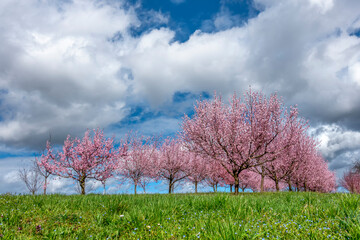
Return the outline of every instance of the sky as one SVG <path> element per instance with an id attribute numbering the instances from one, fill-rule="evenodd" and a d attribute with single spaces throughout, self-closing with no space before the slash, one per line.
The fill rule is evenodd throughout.
<path id="1" fill-rule="evenodd" d="M 45 148 L 46 140 L 50 137 L 54 144 L 62 144 L 67 135 L 82 137 L 86 129 L 102 128 L 109 137 L 115 134 L 119 140 L 131 129 L 145 135 L 174 136 L 179 129 L 183 114 L 192 114 L 194 105 L 198 99 L 210 99 L 215 91 L 226 99 L 235 92 L 242 94 L 250 87 L 269 95 L 275 92 L 282 96 L 286 106 L 297 105 L 301 116 L 309 120 L 311 134 L 320 141 L 319 150 L 339 179 L 352 162 L 360 159 L 360 13 L 360 1 L 356 0 L 109 0 L 0 0 L 0 193 L 13 192 L 27 192 L 16 176 L 18 169 L 26 165 Z M 51 183 L 50 192 L 74 192 L 73 182 L 58 180 Z M 114 183 L 112 192 L 128 192 L 131 186 L 118 186 Z M 188 187 L 185 183 L 181 191 L 187 191 Z"/>

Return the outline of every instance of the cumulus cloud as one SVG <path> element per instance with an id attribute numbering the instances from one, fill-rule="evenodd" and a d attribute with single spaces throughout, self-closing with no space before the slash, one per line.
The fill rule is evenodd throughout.
<path id="1" fill-rule="evenodd" d="M 356 28 L 358 16 L 356 9 L 360 6 L 358 1 L 348 1 L 344 4 L 337 1 L 271 1 L 267 2 L 255 1 L 265 9 L 255 18 L 250 19 L 244 26 L 211 33 L 195 32 L 185 43 L 173 42 L 175 33 L 167 28 L 157 29 L 141 36 L 132 53 L 124 57 L 134 76 L 134 92 L 149 99 L 155 105 L 170 100 L 175 91 L 211 91 L 216 90 L 226 95 L 236 90 L 241 92 L 250 85 L 267 93 L 276 91 L 283 96 L 287 104 L 298 104 L 304 116 L 315 121 L 330 123 L 339 122 L 353 128 L 360 129 L 357 119 L 360 114 L 359 76 L 358 71 L 360 55 L 360 38 L 350 34 L 349 29 Z"/>
<path id="2" fill-rule="evenodd" d="M 351 130 L 347 130 L 338 125 L 333 124 L 331 125 L 323 125 L 317 129 L 317 136 L 320 142 L 320 147 L 319 149 L 325 157 L 331 160 L 336 157 L 340 154 L 344 152 L 350 151 L 354 151 L 360 148 L 360 132 L 353 131 Z"/>
<path id="3" fill-rule="evenodd" d="M 119 121 L 124 115 L 123 110 L 127 93 L 126 76 L 122 74 L 122 65 L 121 60 L 122 48 L 117 46 L 112 40 L 118 36 L 127 34 L 128 29 L 139 24 L 133 9 L 124 10 L 120 2 L 111 1 L 104 3 L 96 1 L 85 1 L 79 0 L 68 2 L 41 1 L 29 1 L 1 1 L 0 8 L 1 13 L 0 26 L 2 30 L 0 43 L 3 47 L 0 53 L 0 61 L 5 62 L 0 67 L 0 106 L 1 112 L 0 133 L 0 141 L 5 142 L 10 145 L 33 147 L 37 146 L 47 138 L 50 133 L 58 137 L 60 142 L 64 137 L 64 133 L 71 133 L 77 134 L 88 128 L 99 126 L 104 127 L 113 122 Z"/>

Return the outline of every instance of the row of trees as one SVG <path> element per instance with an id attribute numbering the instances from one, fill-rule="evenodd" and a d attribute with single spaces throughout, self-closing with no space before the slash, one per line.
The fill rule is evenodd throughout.
<path id="1" fill-rule="evenodd" d="M 119 144 L 114 145 L 114 138 L 106 138 L 98 128 L 93 134 L 88 130 L 82 139 L 67 137 L 61 150 L 56 151 L 48 141 L 45 153 L 36 162 L 44 179 L 44 193 L 46 193 L 47 179 L 50 175 L 54 175 L 75 180 L 81 188 L 81 193 L 85 194 L 86 180 L 93 179 L 100 181 L 105 186 L 107 180 L 115 176 L 133 181 L 135 193 L 140 185 L 144 190 L 150 181 L 165 180 L 168 184 L 169 194 L 173 192 L 176 184 L 185 180 L 191 181 L 195 187 L 195 193 L 200 183 L 208 183 L 216 192 L 217 186 L 229 185 L 231 190 L 234 186 L 235 195 L 242 189 L 250 188 L 256 191 L 274 190 L 279 191 L 283 189 L 302 191 L 316 191 L 327 192 L 335 190 L 335 177 L 333 172 L 329 171 L 326 163 L 317 150 L 317 142 L 307 134 L 308 124 L 304 119 L 300 118 L 296 107 L 285 108 L 280 98 L 275 94 L 268 98 L 259 92 L 254 92 L 250 89 L 242 97 L 238 97 L 234 94 L 229 104 L 223 104 L 221 97 L 215 96 L 213 100 L 197 102 L 194 115 L 183 117 L 182 130 L 175 139 L 166 138 L 161 144 L 157 139 L 132 134 Z"/>

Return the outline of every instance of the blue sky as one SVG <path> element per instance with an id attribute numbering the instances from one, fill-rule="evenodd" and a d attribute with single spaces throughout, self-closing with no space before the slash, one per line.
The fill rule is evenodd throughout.
<path id="1" fill-rule="evenodd" d="M 235 91 L 241 95 L 249 86 L 268 95 L 277 91 L 287 106 L 297 104 L 301 115 L 310 120 L 311 127 L 310 132 L 321 141 L 319 149 L 338 177 L 360 156 L 360 97 L 358 93 L 360 89 L 360 2 L 356 0 L 198 0 L 110 0 L 105 1 L 63 0 L 41 1 L 1 0 L 0 5 L 0 108 L 0 192 L 14 191 L 21 192 L 26 190 L 16 178 L 16 170 L 25 164 L 44 148 L 46 140 L 50 135 L 54 143 L 61 144 L 67 134 L 81 137 L 87 128 L 102 127 L 108 136 L 116 135 L 118 140 L 131 129 L 146 135 L 174 136 L 180 128 L 181 118 L 186 114 L 192 115 L 195 100 L 210 98 L 215 91 L 226 99 Z M 52 191 L 73 189 L 71 185 L 59 182 L 52 186 Z"/>

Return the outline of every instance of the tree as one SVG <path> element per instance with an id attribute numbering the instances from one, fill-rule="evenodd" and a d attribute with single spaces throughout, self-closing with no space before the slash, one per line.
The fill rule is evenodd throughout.
<path id="1" fill-rule="evenodd" d="M 246 188 L 252 188 L 252 186 L 258 185 L 258 174 L 255 173 L 249 170 L 243 170 L 239 176 L 239 188 L 243 190 L 241 191 L 244 192 Z"/>
<path id="2" fill-rule="evenodd" d="M 48 160 L 47 164 L 51 165 L 54 174 L 66 178 L 71 178 L 79 184 L 81 190 L 81 194 L 85 194 L 85 184 L 88 179 L 100 179 L 104 180 L 111 175 L 110 173 L 116 169 L 118 159 L 125 156 L 127 151 L 127 147 L 126 144 L 120 144 L 119 149 L 115 151 L 113 143 L 114 138 L 108 139 L 104 137 L 103 132 L 98 129 L 93 131 L 95 135 L 92 137 L 89 130 L 86 131 L 84 136 L 81 140 L 77 138 L 73 139 L 72 140 L 69 134 L 65 141 L 61 152 L 56 155 L 52 155 L 48 154 Z"/>
<path id="3" fill-rule="evenodd" d="M 208 159 L 214 159 L 234 178 L 235 194 L 239 193 L 239 175 L 243 170 L 259 166 L 269 161 L 273 161 L 278 155 L 295 142 L 294 129 L 299 126 L 297 118 L 298 114 L 297 108 L 293 107 L 288 112 L 283 106 L 282 101 L 278 98 L 276 94 L 267 99 L 261 92 L 252 92 L 250 88 L 243 98 L 239 98 L 234 94 L 229 105 L 224 105 L 220 97 L 214 96 L 213 101 L 203 101 L 197 102 L 193 119 L 185 115 L 182 127 L 183 131 L 182 138 L 186 144 L 187 148 Z M 291 134 L 283 134 L 285 132 Z"/>
<path id="4" fill-rule="evenodd" d="M 309 154 L 300 162 L 299 166 L 292 176 L 292 182 L 295 184 L 297 191 L 311 191 L 326 192 L 330 192 L 335 190 L 335 174 L 329 170 L 326 162 L 320 154 L 315 150 Z"/>
<path id="5" fill-rule="evenodd" d="M 50 141 L 47 141 L 46 145 L 46 149 L 44 153 L 42 154 L 40 158 L 35 158 L 35 160 L 34 164 L 36 169 L 40 175 L 44 177 L 44 181 L 43 190 L 44 190 L 43 194 L 46 195 L 48 182 L 48 178 L 50 177 L 55 170 L 54 159 L 56 159 L 56 156 L 53 152 Z"/>
<path id="6" fill-rule="evenodd" d="M 39 173 L 36 169 L 32 167 L 33 168 L 27 169 L 28 168 L 23 168 L 18 171 L 18 175 L 21 181 L 22 180 L 24 182 L 27 188 L 32 195 L 36 195 L 35 194 L 40 188 L 42 184 L 41 178 Z"/>
<path id="7" fill-rule="evenodd" d="M 276 192 L 280 190 L 279 183 L 285 181 L 288 183 L 289 191 L 291 191 L 291 178 L 295 171 L 299 169 L 300 163 L 306 158 L 317 152 L 316 148 L 317 144 L 315 140 L 309 136 L 305 134 L 305 123 L 303 128 L 298 130 L 302 131 L 297 134 L 298 138 L 297 143 L 289 147 L 284 151 L 273 161 L 265 163 L 262 167 L 266 176 L 274 181 L 276 189 Z"/>
<path id="8" fill-rule="evenodd" d="M 129 149 L 127 156 L 120 162 L 119 166 L 119 170 L 120 174 L 126 178 L 131 180 L 134 185 L 134 193 L 137 194 L 137 187 L 138 185 L 142 186 L 145 192 L 146 186 L 149 182 L 150 177 L 152 177 L 154 172 L 154 160 L 156 153 L 156 142 L 153 138 L 141 136 L 134 135 L 130 136 L 128 145 Z"/>
<path id="9" fill-rule="evenodd" d="M 205 180 L 206 176 L 207 176 L 208 170 L 207 162 L 201 157 L 197 154 L 192 152 L 185 153 L 185 154 L 189 160 L 189 165 L 188 170 L 189 170 L 188 174 L 188 178 L 194 185 L 195 189 L 195 193 L 199 192 L 198 191 L 198 184 Z"/>
<path id="10" fill-rule="evenodd" d="M 158 178 L 168 181 L 168 190 L 169 194 L 174 192 L 175 184 L 183 180 L 188 177 L 189 160 L 186 156 L 187 151 L 184 147 L 182 143 L 177 140 L 167 138 L 162 145 L 159 150 L 158 160 L 157 167 L 157 174 Z"/>
<path id="11" fill-rule="evenodd" d="M 217 191 L 218 186 L 224 186 L 225 182 L 225 178 L 229 175 L 221 165 L 217 161 L 213 160 L 209 159 L 211 160 L 208 160 L 207 168 L 208 168 L 206 176 L 205 181 L 208 185 L 212 187 L 214 192 L 218 192 Z"/>
<path id="12" fill-rule="evenodd" d="M 351 170 L 347 170 L 349 171 L 345 172 L 342 178 L 341 180 L 340 178 L 340 185 L 350 192 L 353 193 L 360 193 L 360 175 L 358 172 Z"/>

